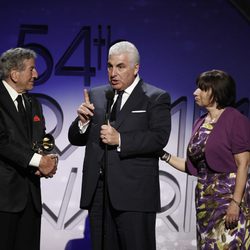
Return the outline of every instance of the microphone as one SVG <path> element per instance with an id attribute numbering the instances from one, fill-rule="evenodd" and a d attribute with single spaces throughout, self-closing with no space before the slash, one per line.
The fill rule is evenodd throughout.
<path id="1" fill-rule="evenodd" d="M 113 103 L 114 95 L 115 95 L 113 90 L 108 90 L 108 92 L 107 90 L 105 94 L 107 101 L 106 111 L 105 118 L 105 124 L 108 124 L 110 117 L 110 115 L 111 107 Z"/>

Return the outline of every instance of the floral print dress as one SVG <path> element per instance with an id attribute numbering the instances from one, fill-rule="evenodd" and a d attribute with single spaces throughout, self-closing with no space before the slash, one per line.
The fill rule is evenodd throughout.
<path id="1" fill-rule="evenodd" d="M 204 123 L 191 139 L 188 148 L 188 155 L 193 164 L 197 167 L 198 173 L 198 180 L 195 193 L 195 197 L 197 220 L 197 233 L 198 249 L 203 250 L 246 250 L 250 249 L 250 180 L 248 179 L 240 211 L 238 225 L 233 229 L 227 229 L 225 225 L 225 215 L 233 194 L 235 186 L 236 173 L 217 173 L 210 169 L 206 162 L 204 150 L 206 142 L 215 124 L 216 123 Z"/>

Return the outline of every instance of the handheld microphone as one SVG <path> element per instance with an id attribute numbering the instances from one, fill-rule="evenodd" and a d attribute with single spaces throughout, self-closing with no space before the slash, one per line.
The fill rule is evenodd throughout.
<path id="1" fill-rule="evenodd" d="M 114 95 L 115 95 L 113 90 L 108 90 L 108 92 L 107 90 L 105 94 L 107 101 L 106 111 L 105 118 L 105 124 L 108 124 L 110 117 L 110 115 L 111 107 L 113 103 Z"/>

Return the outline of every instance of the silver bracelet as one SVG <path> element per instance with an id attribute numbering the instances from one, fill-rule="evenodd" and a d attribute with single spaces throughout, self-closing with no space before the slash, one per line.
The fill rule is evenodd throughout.
<path id="1" fill-rule="evenodd" d="M 233 198 L 231 198 L 231 201 L 235 203 L 237 206 L 241 208 L 242 204 L 242 202 L 239 202 L 237 201 Z"/>

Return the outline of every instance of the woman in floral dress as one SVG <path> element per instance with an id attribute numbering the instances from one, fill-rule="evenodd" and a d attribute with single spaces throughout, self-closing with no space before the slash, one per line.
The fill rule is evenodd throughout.
<path id="1" fill-rule="evenodd" d="M 163 151 L 160 158 L 177 169 L 188 173 L 197 176 L 197 183 L 195 197 L 197 220 L 197 241 L 198 249 L 207 250 L 246 250 L 250 249 L 250 181 L 248 175 L 248 168 L 250 161 L 250 120 L 234 108 L 236 95 L 235 90 L 235 83 L 232 77 L 225 72 L 218 70 L 214 70 L 201 73 L 197 79 L 197 88 L 194 93 L 195 100 L 198 105 L 205 108 L 208 112 L 203 115 L 195 122 L 192 135 L 187 150 L 187 159 L 183 159 Z"/>

